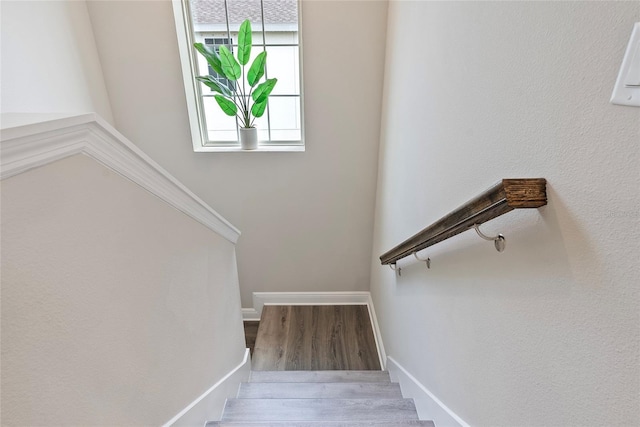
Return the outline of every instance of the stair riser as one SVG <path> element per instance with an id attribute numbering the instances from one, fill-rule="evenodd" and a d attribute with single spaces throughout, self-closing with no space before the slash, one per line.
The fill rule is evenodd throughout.
<path id="1" fill-rule="evenodd" d="M 223 422 L 219 421 L 207 423 L 206 427 L 435 427 L 434 423 L 430 421 L 404 420 L 406 421 L 389 421 L 339 422 L 324 421 L 318 422 L 302 422 L 298 421 L 286 422 Z"/>
<path id="2" fill-rule="evenodd" d="M 383 421 L 406 420 L 417 420 L 417 414 L 412 400 L 408 399 L 228 399 L 221 421 L 315 421 L 321 420 L 328 421 Z"/>
<path id="3" fill-rule="evenodd" d="M 347 382 L 351 383 L 360 382 L 390 382 L 390 378 L 388 372 L 384 371 L 252 371 L 250 379 L 250 382 L 285 382 L 289 383 L 294 382 Z"/>
<path id="4" fill-rule="evenodd" d="M 237 397 L 246 399 L 265 398 L 305 398 L 350 399 L 403 399 L 399 385 L 395 383 L 242 383 Z"/>

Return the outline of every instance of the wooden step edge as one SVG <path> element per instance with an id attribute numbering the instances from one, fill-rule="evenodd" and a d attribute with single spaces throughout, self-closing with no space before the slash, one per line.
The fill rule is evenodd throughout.
<path id="1" fill-rule="evenodd" d="M 339 398 L 354 399 L 403 399 L 401 389 L 398 383 L 384 382 L 311 382 L 307 383 L 299 382 L 288 383 L 282 382 L 247 382 L 240 385 L 238 393 L 236 397 L 241 399 L 272 398 L 320 398 L 335 399 Z"/>
<path id="2" fill-rule="evenodd" d="M 251 371 L 249 382 L 391 382 L 388 371 Z"/>
<path id="3" fill-rule="evenodd" d="M 419 420 L 413 399 L 239 399 L 227 399 L 221 421 L 263 422 L 286 421 L 297 421 L 306 422 L 323 420 L 324 421 L 354 422 L 365 421 L 382 421 Z"/>
<path id="4" fill-rule="evenodd" d="M 362 427 L 366 426 L 377 427 L 401 427 L 405 426 L 424 427 L 436 427 L 432 420 L 400 420 L 398 421 L 351 421 L 347 422 L 339 421 L 283 421 L 261 422 L 244 422 L 222 421 L 211 421 L 206 423 L 206 427 L 293 427 L 318 427 L 322 426 L 337 427 Z"/>

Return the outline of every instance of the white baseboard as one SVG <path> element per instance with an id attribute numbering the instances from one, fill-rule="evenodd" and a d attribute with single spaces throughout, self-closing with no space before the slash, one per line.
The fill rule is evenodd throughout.
<path id="1" fill-rule="evenodd" d="M 404 398 L 413 398 L 420 420 L 432 420 L 437 427 L 470 427 L 467 423 L 450 409 L 395 360 L 391 357 L 387 357 L 387 365 L 392 381 L 399 382 L 402 392 Z"/>
<path id="2" fill-rule="evenodd" d="M 207 421 L 215 421 L 221 418 L 225 403 L 228 398 L 236 396 L 241 382 L 245 382 L 249 379 L 251 368 L 250 350 L 246 348 L 243 361 L 226 375 L 169 421 L 163 425 L 163 427 L 176 426 L 204 426 Z"/>
<path id="3" fill-rule="evenodd" d="M 386 369 L 386 355 L 370 292 L 360 291 L 355 291 L 351 292 L 253 292 L 253 298 L 254 308 L 242 308 L 243 320 L 247 321 L 260 320 L 262 310 L 265 305 L 367 305 L 369 310 L 370 317 L 382 369 Z"/>
<path id="4" fill-rule="evenodd" d="M 358 304 L 367 305 L 370 297 L 370 292 L 253 292 L 254 309 L 261 315 L 262 309 L 264 305 L 347 305 Z"/>
<path id="5" fill-rule="evenodd" d="M 260 314 L 256 309 L 252 308 L 242 308 L 242 313 L 243 321 L 259 321 L 261 316 L 261 312 Z"/>
<path id="6" fill-rule="evenodd" d="M 383 370 L 387 370 L 387 358 L 383 343 L 382 337 L 375 310 L 371 294 L 367 292 L 368 296 L 367 303 L 369 311 L 371 322 L 378 351 L 380 358 L 380 363 Z"/>

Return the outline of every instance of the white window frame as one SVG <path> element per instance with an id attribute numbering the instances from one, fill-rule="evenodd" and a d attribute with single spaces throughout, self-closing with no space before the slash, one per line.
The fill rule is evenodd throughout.
<path id="1" fill-rule="evenodd" d="M 303 75 L 301 17 L 302 1 L 298 0 L 298 35 L 299 57 L 300 107 L 301 141 L 267 141 L 260 144 L 257 150 L 242 150 L 239 143 L 208 141 L 207 131 L 205 127 L 204 111 L 201 93 L 201 84 L 195 80 L 195 76 L 199 74 L 197 70 L 197 53 L 193 47 L 194 40 L 192 19 L 190 14 L 188 0 L 172 0 L 183 77 L 193 148 L 194 152 L 258 152 L 269 151 L 300 152 L 305 150 Z"/>

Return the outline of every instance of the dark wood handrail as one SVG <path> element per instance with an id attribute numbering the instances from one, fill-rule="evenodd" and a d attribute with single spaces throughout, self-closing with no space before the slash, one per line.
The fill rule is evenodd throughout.
<path id="1" fill-rule="evenodd" d="M 529 208 L 537 208 L 547 204 L 546 189 L 546 180 L 542 178 L 532 178 L 530 179 L 503 179 L 481 194 L 382 255 L 380 259 L 383 265 L 396 263 L 396 261 L 456 235 L 508 212 L 514 209 Z"/>

